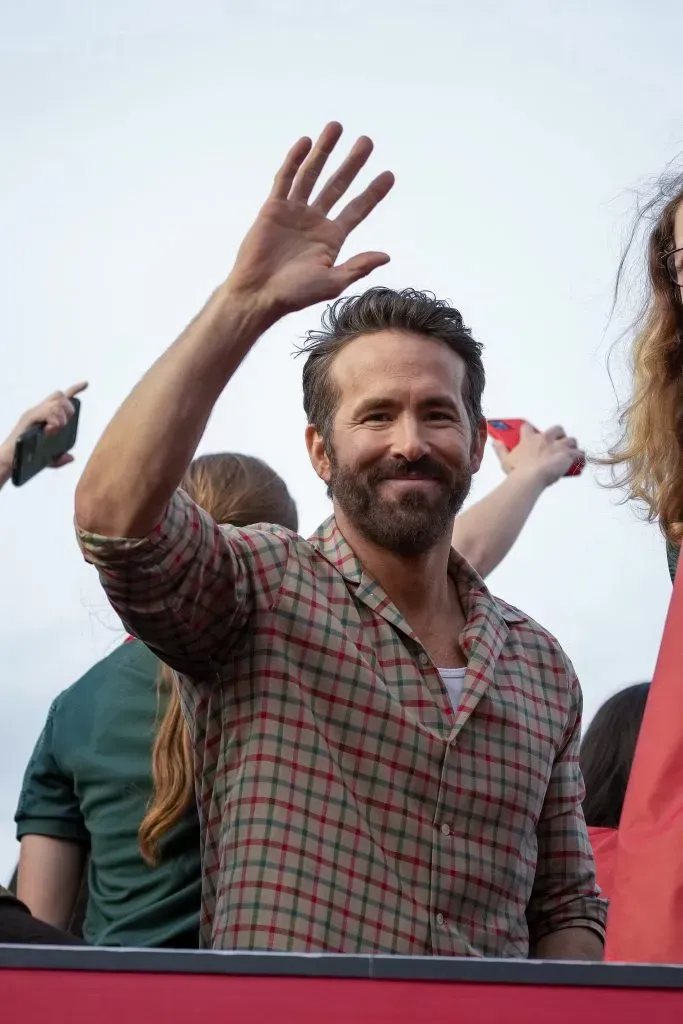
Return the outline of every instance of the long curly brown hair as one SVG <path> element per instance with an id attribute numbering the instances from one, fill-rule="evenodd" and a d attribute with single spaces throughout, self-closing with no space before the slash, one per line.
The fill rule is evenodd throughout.
<path id="1" fill-rule="evenodd" d="M 627 257 L 641 228 L 648 225 L 646 296 L 634 324 L 635 336 L 631 355 L 633 378 L 632 395 L 620 413 L 621 436 L 602 462 L 615 468 L 614 483 L 625 488 L 625 497 L 645 505 L 649 521 L 658 520 L 666 539 L 678 545 L 683 538 L 683 310 L 678 290 L 669 277 L 664 256 L 674 248 L 674 219 L 683 199 L 683 173 L 667 173 L 659 181 L 651 199 L 640 205 L 617 276 L 615 303 L 622 284 Z"/>
<path id="2" fill-rule="evenodd" d="M 284 482 L 272 469 L 260 460 L 249 456 L 225 453 L 201 456 L 191 464 L 181 486 L 198 505 L 205 510 L 220 524 L 246 526 L 257 523 L 271 523 L 296 531 L 298 527 L 297 510 Z M 175 671 L 160 663 L 157 682 L 159 704 L 166 701 L 166 708 L 156 733 L 152 755 L 153 795 L 138 832 L 139 846 L 143 858 L 151 865 L 158 864 L 160 856 L 160 841 L 180 819 L 194 798 L 194 778 L 191 745 L 181 710 Z"/>

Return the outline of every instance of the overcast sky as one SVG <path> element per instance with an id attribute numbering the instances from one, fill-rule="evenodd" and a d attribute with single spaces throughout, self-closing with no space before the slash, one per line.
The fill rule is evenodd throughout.
<path id="1" fill-rule="evenodd" d="M 12 820 L 21 776 L 51 700 L 117 642 L 120 627 L 72 539 L 73 486 L 92 445 L 122 398 L 228 272 L 235 250 L 290 143 L 333 118 L 343 121 L 349 138 L 370 133 L 378 146 L 369 174 L 391 167 L 398 181 L 388 201 L 354 237 L 354 247 L 388 250 L 393 260 L 371 283 L 428 288 L 454 301 L 486 349 L 488 415 L 525 417 L 541 428 L 559 422 L 597 454 L 614 434 L 616 400 L 606 365 L 621 319 L 607 323 L 615 270 L 633 202 L 633 192 L 683 149 L 680 98 L 680 4 L 662 1 L 655 16 L 643 0 L 406 3 L 402 0 L 290 1 L 120 0 L 114 6 L 82 0 L 26 0 L 0 8 L 0 239 L 2 354 L 0 432 L 6 434 L 21 411 L 54 389 L 87 377 L 76 466 L 0 494 L 0 621 L 2 714 L 0 718 L 0 879 L 5 880 L 17 856 Z M 493 590 L 530 613 L 559 637 L 582 678 L 587 718 L 616 688 L 651 676 L 670 591 L 661 536 L 599 486 L 593 470 L 559 484 L 544 496 L 519 544 L 490 580 Z M 250 356 L 216 409 L 200 450 L 238 450 L 263 457 L 285 476 L 299 504 L 304 532 L 311 532 L 330 508 L 304 452 L 299 363 L 291 359 L 293 344 L 320 315 L 316 308 L 279 323 Z M 476 483 L 474 501 L 501 481 L 497 459 L 489 451 Z M 617 384 L 625 380 L 621 348 L 612 359 Z"/>

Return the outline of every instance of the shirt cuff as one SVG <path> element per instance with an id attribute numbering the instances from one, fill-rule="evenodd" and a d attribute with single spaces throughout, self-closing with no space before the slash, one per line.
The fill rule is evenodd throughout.
<path id="1" fill-rule="evenodd" d="M 83 530 L 74 517 L 74 525 L 79 546 L 87 562 L 99 568 L 105 568 L 129 561 L 133 555 L 136 565 L 144 565 L 146 561 L 155 562 L 159 560 L 159 553 L 171 550 L 186 530 L 188 525 L 193 504 L 187 495 L 178 489 L 173 495 L 156 526 L 146 537 L 137 538 L 106 537 Z"/>
<path id="2" fill-rule="evenodd" d="M 37 835 L 75 843 L 90 847 L 90 837 L 88 832 L 80 823 L 62 818 L 43 818 L 26 816 L 17 821 L 16 828 L 16 838 L 20 841 L 24 836 Z"/>
<path id="3" fill-rule="evenodd" d="M 531 929 L 534 945 L 549 934 L 571 928 L 584 928 L 596 933 L 604 944 L 608 906 L 608 902 L 599 896 L 580 896 L 563 905 L 554 913 L 546 913 L 536 921 Z"/>

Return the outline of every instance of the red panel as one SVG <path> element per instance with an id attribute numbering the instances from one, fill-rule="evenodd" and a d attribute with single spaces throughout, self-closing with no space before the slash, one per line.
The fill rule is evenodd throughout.
<path id="1" fill-rule="evenodd" d="M 460 1021 L 466 1024 L 529 1024 L 530 1020 L 555 1024 L 588 1024 L 613 1020 L 619 1024 L 643 1024 L 644 1019 L 663 1024 L 679 1024 L 683 1019 L 683 990 L 619 989 L 435 982 L 222 976 L 210 975 L 74 972 L 5 969 L 0 972 L 0 1000 L 3 1024 L 27 1024 L 34 1021 L 49 1024 L 157 1024 L 188 1024 L 197 1019 L 213 1024 L 272 1021 L 276 1024 L 385 1024 Z"/>

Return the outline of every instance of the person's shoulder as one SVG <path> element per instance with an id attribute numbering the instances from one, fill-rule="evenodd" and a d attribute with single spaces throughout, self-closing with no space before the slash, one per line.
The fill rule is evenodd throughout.
<path id="1" fill-rule="evenodd" d="M 518 608 L 498 598 L 494 598 L 501 614 L 508 625 L 511 635 L 523 644 L 530 645 L 547 652 L 554 657 L 566 667 L 568 671 L 573 672 L 571 664 L 561 644 L 555 635 L 525 612 Z"/>
<path id="2" fill-rule="evenodd" d="M 310 541 L 297 532 L 275 524 L 259 523 L 244 527 L 237 527 L 223 524 L 220 529 L 228 537 L 238 539 L 245 548 L 254 554 L 262 556 L 269 556 L 274 562 L 285 562 L 291 559 L 305 561 L 315 556 L 315 550 Z"/>
<path id="3" fill-rule="evenodd" d="M 115 648 L 93 665 L 73 683 L 59 694 L 53 705 L 55 714 L 65 713 L 75 708 L 83 708 L 84 704 L 94 699 L 101 689 L 110 685 L 113 676 L 117 676 L 117 684 L 121 693 L 121 683 L 126 678 L 143 676 L 153 682 L 155 678 L 159 663 L 156 657 L 142 642 L 135 638 L 129 637 L 122 642 L 118 642 Z"/>

